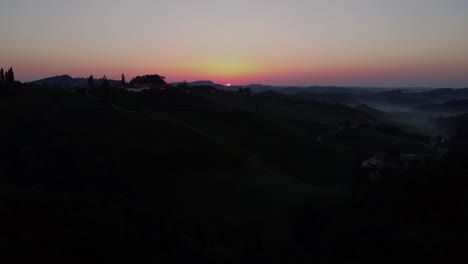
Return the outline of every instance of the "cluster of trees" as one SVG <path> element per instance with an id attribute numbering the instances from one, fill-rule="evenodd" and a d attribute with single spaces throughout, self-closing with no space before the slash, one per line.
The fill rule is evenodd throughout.
<path id="1" fill-rule="evenodd" d="M 104 75 L 103 78 L 102 82 L 103 94 L 103 99 L 102 97 L 103 103 L 108 104 L 110 103 L 110 90 L 109 81 L 106 75 Z"/>
<path id="2" fill-rule="evenodd" d="M 94 78 L 92 74 L 88 79 L 88 88 L 94 88 Z"/>
<path id="3" fill-rule="evenodd" d="M 93 75 L 89 75 L 91 76 L 88 79 L 88 83 L 87 87 L 91 89 L 94 88 L 95 88 L 95 80 Z M 105 74 L 102 79 L 101 86 L 101 87 L 110 86 L 110 83 Z M 121 83 L 122 87 L 125 86 L 126 82 L 126 79 L 125 74 L 122 74 L 121 77 Z"/>
<path id="4" fill-rule="evenodd" d="M 100 87 L 101 99 L 104 104 L 109 104 L 110 102 L 110 83 L 106 75 L 104 75 L 101 82 Z M 88 90 L 94 90 L 95 86 L 95 82 L 94 77 L 95 76 L 91 75 L 90 76 L 88 79 Z M 124 75 L 121 76 L 124 78 Z"/>
<path id="5" fill-rule="evenodd" d="M 132 79 L 130 82 L 131 85 L 138 84 L 150 84 L 163 85 L 168 84 L 165 82 L 165 78 L 164 76 L 156 75 L 146 75 L 144 76 L 138 76 Z"/>
<path id="6" fill-rule="evenodd" d="M 106 75 L 104 75 L 102 79 L 101 86 L 101 87 L 105 88 L 109 88 L 110 84 L 108 79 Z M 95 86 L 95 81 L 93 75 L 89 75 L 91 76 L 88 79 L 88 88 L 94 88 Z"/>
<path id="7" fill-rule="evenodd" d="M 0 70 L 0 81 L 3 82 L 13 83 L 15 82 L 15 78 L 14 73 L 12 68 L 10 66 L 10 69 L 5 72 L 4 72 L 3 68 L 1 69 Z"/>
<path id="8" fill-rule="evenodd" d="M 5 73 L 4 68 L 0 69 L 0 87 L 3 89 L 0 89 L 0 98 L 7 98 L 16 94 L 16 88 L 19 82 L 16 82 L 15 79 L 14 71 L 13 70 L 11 66 Z"/>

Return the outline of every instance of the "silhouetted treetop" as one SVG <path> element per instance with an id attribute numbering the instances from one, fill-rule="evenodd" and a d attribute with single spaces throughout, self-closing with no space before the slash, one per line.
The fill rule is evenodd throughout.
<path id="1" fill-rule="evenodd" d="M 88 79 L 88 86 L 89 88 L 93 88 L 94 86 L 94 78 L 92 74 Z"/>
<path id="2" fill-rule="evenodd" d="M 15 82 L 15 78 L 14 73 L 12 68 L 10 68 L 10 78 L 11 82 Z"/>
<path id="3" fill-rule="evenodd" d="M 109 83 L 108 79 L 106 75 L 104 75 L 102 79 L 102 87 L 107 88 L 109 87 Z"/>
<path id="4" fill-rule="evenodd" d="M 13 70 L 10 66 L 10 69 L 6 71 L 7 72 L 1 75 L 4 75 L 3 80 L 7 82 L 11 83 L 15 82 L 15 79 Z"/>
<path id="5" fill-rule="evenodd" d="M 122 73 L 121 78 L 121 84 L 124 85 L 126 84 L 126 79 L 125 74 Z"/>
<path id="6" fill-rule="evenodd" d="M 132 79 L 130 83 L 131 84 L 155 84 L 162 85 L 166 84 L 165 79 L 164 81 L 165 77 L 164 76 L 156 75 L 146 75 L 144 76 L 138 76 Z"/>
<path id="7" fill-rule="evenodd" d="M 102 83 L 101 86 L 103 89 L 103 95 L 102 102 L 106 104 L 109 104 L 110 102 L 110 88 L 109 81 L 106 75 L 104 75 L 102 79 Z"/>
<path id="8" fill-rule="evenodd" d="M 1 82 L 5 81 L 5 77 L 3 68 L 1 68 L 0 71 L 0 80 Z"/>

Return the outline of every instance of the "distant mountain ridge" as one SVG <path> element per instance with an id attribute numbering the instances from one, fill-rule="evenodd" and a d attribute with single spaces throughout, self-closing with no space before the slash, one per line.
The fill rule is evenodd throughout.
<path id="1" fill-rule="evenodd" d="M 400 91 L 404 93 L 417 93 L 435 90 L 434 88 L 394 88 L 372 87 L 366 87 L 352 86 L 348 87 L 342 86 L 279 86 L 259 84 L 237 85 L 229 87 L 206 80 L 199 80 L 201 81 L 187 82 L 188 86 L 210 86 L 215 88 L 231 90 L 236 89 L 239 87 L 248 88 L 254 93 L 262 93 L 268 91 L 272 91 L 288 95 L 295 95 L 308 93 L 321 94 L 361 94 L 363 95 L 383 92 L 396 91 Z M 175 82 L 170 85 L 177 86 L 183 82 Z"/>
<path id="2" fill-rule="evenodd" d="M 356 105 L 361 104 L 384 103 L 390 103 L 398 105 L 411 106 L 411 107 L 462 99 L 468 99 L 468 88 L 455 89 L 445 88 L 441 89 L 425 88 L 405 88 L 401 89 L 393 88 L 369 87 L 351 87 L 329 86 L 278 86 L 258 84 L 242 85 L 243 88 L 248 88 L 254 93 L 261 93 L 269 91 L 273 91 L 280 94 L 297 96 L 312 100 L 318 101 Z M 83 77 L 74 78 L 69 75 L 61 75 L 30 82 L 39 85 L 44 85 L 64 87 L 86 87 L 88 79 Z M 200 80 L 186 83 L 191 87 L 196 86 L 207 86 L 222 90 L 231 90 L 235 91 L 241 86 L 236 86 L 230 87 L 207 80 Z M 111 86 L 116 86 L 120 84 L 120 81 L 114 80 L 109 80 Z M 100 85 L 102 79 L 95 79 L 95 85 Z M 174 82 L 169 85 L 176 86 L 183 82 Z"/>
<path id="3" fill-rule="evenodd" d="M 191 87 L 196 86 L 209 86 L 217 89 L 221 89 L 221 90 L 229 88 L 230 87 L 223 86 L 225 85 L 218 84 L 208 80 L 198 80 L 200 81 L 188 82 L 187 81 L 187 85 Z M 175 82 L 170 84 L 173 86 L 177 86 L 183 83 L 184 82 Z"/>
<path id="4" fill-rule="evenodd" d="M 459 100 L 453 100 L 438 104 L 431 104 L 423 105 L 417 108 L 418 109 L 424 111 L 434 112 L 453 113 L 468 113 L 468 99 L 463 99 Z"/>
<path id="5" fill-rule="evenodd" d="M 359 88 L 349 88 L 339 87 L 328 90 L 319 87 L 310 89 L 306 88 L 301 89 L 293 88 L 304 92 L 293 94 L 288 94 L 309 101 L 319 101 L 329 103 L 337 103 L 356 106 L 357 105 L 365 104 L 376 108 L 401 107 L 409 109 L 415 109 L 427 111 L 436 111 L 436 109 L 447 109 L 451 108 L 453 112 L 457 112 L 464 111 L 465 106 L 463 102 L 452 102 L 454 101 L 468 99 L 468 89 L 464 88 L 458 89 L 440 89 L 412 91 L 408 89 L 403 89 L 387 90 L 383 91 L 379 90 L 363 90 Z M 285 94 L 283 90 L 278 90 L 277 93 Z M 438 104 L 449 102 L 448 104 L 438 105 Z"/>

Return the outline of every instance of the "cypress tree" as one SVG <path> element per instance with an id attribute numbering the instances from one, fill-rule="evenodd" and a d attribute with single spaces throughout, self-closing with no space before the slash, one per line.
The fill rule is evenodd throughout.
<path id="1" fill-rule="evenodd" d="M 88 79 L 88 88 L 94 88 L 94 78 L 92 74 Z"/>
<path id="2" fill-rule="evenodd" d="M 10 72 L 11 71 L 7 70 L 6 71 L 4 74 L 4 78 L 5 82 L 10 82 Z"/>
<path id="3" fill-rule="evenodd" d="M 104 94 L 103 98 L 103 102 L 106 104 L 109 104 L 110 100 L 110 91 L 109 82 L 106 76 L 107 75 L 104 75 L 102 81 L 102 86 Z"/>
<path id="4" fill-rule="evenodd" d="M 9 72 L 9 79 L 8 81 L 12 83 L 15 82 L 14 72 L 13 71 L 12 67 L 10 67 Z"/>
<path id="5" fill-rule="evenodd" d="M 106 75 L 104 75 L 102 81 L 103 79 L 102 86 L 105 88 L 109 86 L 109 82 Z"/>
<path id="6" fill-rule="evenodd" d="M 10 83 L 11 81 L 12 83 L 12 79 L 11 68 L 8 70 L 7 71 L 5 77 L 5 81 Z"/>
<path id="7" fill-rule="evenodd" d="M 1 68 L 0 71 L 0 80 L 1 82 L 5 81 L 5 77 L 3 68 Z"/>

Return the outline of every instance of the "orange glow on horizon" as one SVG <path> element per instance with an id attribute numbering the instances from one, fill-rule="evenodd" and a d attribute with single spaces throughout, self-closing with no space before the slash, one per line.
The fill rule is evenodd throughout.
<path id="1" fill-rule="evenodd" d="M 97 63 L 90 61 L 79 61 L 69 60 L 65 65 L 43 63 L 46 60 L 39 60 L 32 63 L 20 61 L 16 63 L 8 63 L 14 68 L 20 81 L 31 81 L 58 75 L 68 74 L 74 77 L 87 77 L 92 74 L 96 77 L 106 75 L 110 78 L 118 80 L 123 72 L 129 80 L 137 75 L 156 74 L 165 76 L 169 82 L 208 80 L 221 84 L 242 85 L 255 84 L 303 86 L 321 85 L 350 86 L 381 86 L 383 82 L 385 86 L 427 86 L 450 87 L 450 82 L 457 83 L 464 83 L 468 69 L 468 62 L 462 62 L 452 64 L 442 63 L 415 62 L 411 63 L 387 63 L 379 65 L 366 61 L 345 61 L 341 63 L 325 63 L 319 59 L 313 62 L 288 60 L 282 62 L 273 57 L 268 60 L 259 60 L 254 57 L 250 59 L 231 56 L 215 56 L 200 60 L 188 59 L 182 63 L 174 61 L 155 61 L 135 59 L 111 64 L 107 62 Z"/>

